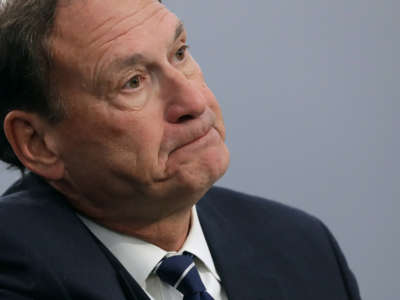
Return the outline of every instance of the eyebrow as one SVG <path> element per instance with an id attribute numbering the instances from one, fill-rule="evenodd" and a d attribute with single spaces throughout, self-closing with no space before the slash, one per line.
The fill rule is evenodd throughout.
<path id="1" fill-rule="evenodd" d="M 175 41 L 176 41 L 184 31 L 185 29 L 184 30 L 184 25 L 182 21 L 180 21 L 177 26 L 175 32 L 174 42 Z"/>
<path id="2" fill-rule="evenodd" d="M 132 68 L 136 65 L 146 62 L 146 58 L 143 54 L 139 53 L 134 54 L 129 56 L 117 58 L 112 62 L 108 65 L 106 74 L 114 74 L 128 68 Z M 104 83 L 105 77 L 101 76 L 97 71 L 96 73 L 94 82 L 94 85 L 100 97 L 104 92 Z M 182 21 L 180 21 L 176 26 L 174 38 L 172 43 L 176 42 L 177 40 L 182 34 L 185 30 L 184 26 Z"/>
<path id="3" fill-rule="evenodd" d="M 137 53 L 130 56 L 126 57 L 119 58 L 112 62 L 109 69 L 112 70 L 119 70 L 139 64 L 145 61 L 146 60 L 144 56 L 139 53 Z M 182 21 L 180 21 L 177 25 L 175 30 L 175 34 L 173 42 L 176 42 L 177 40 L 182 34 L 185 31 L 184 26 Z"/>

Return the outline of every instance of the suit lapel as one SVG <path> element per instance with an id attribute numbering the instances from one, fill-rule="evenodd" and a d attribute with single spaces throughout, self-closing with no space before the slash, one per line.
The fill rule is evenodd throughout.
<path id="1" fill-rule="evenodd" d="M 260 253 L 261 251 L 252 246 L 248 236 L 238 228 L 236 228 L 233 220 L 228 218 L 213 207 L 211 201 L 203 201 L 197 208 L 200 222 L 218 272 L 221 278 L 223 286 L 228 295 L 228 300 L 281 300 L 286 299 L 278 278 L 268 272 L 269 258 Z"/>
<path id="2" fill-rule="evenodd" d="M 92 237 L 95 239 L 99 246 L 107 257 L 117 274 L 119 282 L 127 300 L 150 300 L 150 299 L 145 292 L 136 281 L 123 266 L 119 261 L 97 237 L 91 233 Z"/>
<path id="3" fill-rule="evenodd" d="M 88 295 L 86 299 L 115 299 L 138 300 L 149 300 L 149 298 L 139 285 L 112 254 L 82 222 L 77 216 L 64 197 L 35 175 L 29 174 L 6 192 L 8 194 L 29 191 L 30 202 L 34 203 L 33 208 L 39 211 L 46 223 L 52 226 L 41 225 L 40 229 L 49 228 L 42 233 L 50 242 L 43 243 L 41 236 L 36 237 L 38 252 L 47 257 L 47 264 L 58 266 L 55 276 L 63 279 L 62 284 L 78 295 Z M 37 221 L 36 226 L 42 223 Z"/>

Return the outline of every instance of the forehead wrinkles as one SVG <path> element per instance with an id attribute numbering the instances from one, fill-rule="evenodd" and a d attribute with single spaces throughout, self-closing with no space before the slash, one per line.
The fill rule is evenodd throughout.
<path id="1" fill-rule="evenodd" d="M 107 19 L 96 27 L 90 34 L 90 38 L 88 42 L 89 45 L 97 47 L 101 47 L 110 42 L 126 34 L 133 29 L 140 26 L 148 20 L 158 14 L 161 10 L 166 10 L 164 6 L 159 5 L 158 2 L 150 2 L 140 7 L 132 10 L 131 12 L 119 15 L 115 14 Z"/>
<path id="2" fill-rule="evenodd" d="M 164 9 L 160 8 L 162 9 L 157 9 L 154 13 L 135 26 L 134 26 L 122 33 L 98 47 L 99 51 L 98 52 L 99 54 L 93 67 L 90 71 L 90 78 L 94 79 L 91 86 L 96 87 L 98 97 L 105 96 L 100 93 L 104 92 L 98 87 L 103 86 L 104 81 L 106 81 L 107 76 L 111 75 L 109 71 L 109 67 L 111 63 L 110 59 L 114 60 L 121 55 L 123 56 L 124 52 L 131 53 L 135 52 L 132 47 L 127 44 L 123 51 L 122 48 L 114 49 L 114 42 L 120 37 L 129 33 L 134 27 L 138 27 L 143 24 L 148 20 L 152 18 L 156 17 L 158 22 L 154 28 L 158 28 L 159 23 L 162 23 L 165 18 L 169 17 L 173 14 L 165 8 Z M 174 37 L 175 32 L 171 32 L 171 34 L 166 36 L 165 42 L 172 42 Z M 151 34 L 146 38 L 146 42 L 153 43 L 153 36 Z M 146 55 L 147 51 L 143 52 L 145 53 L 140 52 L 142 49 L 137 53 L 139 58 L 142 54 Z M 153 44 L 157 46 L 157 50 L 160 44 Z M 156 39 L 161 42 L 163 41 L 158 38 Z M 174 23 L 174 28 L 176 27 L 176 23 Z M 177 20 L 177 24 L 180 24 Z M 108 78 L 109 81 L 112 78 Z"/>
<path id="3" fill-rule="evenodd" d="M 108 10 L 105 3 L 110 3 L 109 1 L 99 0 L 91 1 L 77 1 L 64 6 L 59 6 L 57 11 L 54 30 L 52 34 L 52 46 L 56 53 L 55 57 L 56 65 L 73 73 L 77 72 L 82 76 L 91 81 L 87 76 L 88 75 L 93 79 L 100 63 L 113 45 L 112 42 L 122 36 L 127 34 L 136 27 L 144 24 L 147 20 L 154 19 L 155 25 L 162 21 L 164 15 L 170 14 L 168 9 L 157 1 L 149 0 L 138 1 L 126 0 L 119 0 L 120 5 L 114 5 Z"/>
<path id="4" fill-rule="evenodd" d="M 118 2 L 101 0 L 91 0 L 89 1 L 75 1 L 64 3 L 66 1 L 61 1 L 57 8 L 55 16 L 55 21 L 53 34 L 73 44 L 83 47 L 97 42 L 112 35 L 117 29 L 122 27 L 125 23 L 130 22 L 132 25 L 144 22 L 145 19 L 152 15 L 153 11 L 166 7 L 156 0 L 118 0 Z"/>

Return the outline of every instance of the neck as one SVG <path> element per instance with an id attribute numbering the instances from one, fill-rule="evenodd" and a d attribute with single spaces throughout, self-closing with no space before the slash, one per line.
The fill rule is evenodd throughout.
<path id="1" fill-rule="evenodd" d="M 142 224 L 138 225 L 133 219 L 131 223 L 126 220 L 122 222 L 115 221 L 99 220 L 94 219 L 94 221 L 109 229 L 126 235 L 135 237 L 157 246 L 167 251 L 177 251 L 181 249 L 186 239 L 190 229 L 191 221 L 191 209 L 186 210 L 170 216 L 161 220 L 156 221 L 149 224 Z"/>
<path id="2" fill-rule="evenodd" d="M 120 200 L 112 199 L 101 199 L 101 196 L 95 197 L 96 201 L 91 200 L 83 197 L 83 193 L 77 191 L 67 182 L 64 181 L 60 182 L 49 182 L 49 184 L 64 195 L 68 201 L 78 212 L 99 224 L 111 230 L 146 241 L 159 247 L 167 251 L 176 251 L 180 250 L 187 237 L 190 228 L 191 210 L 193 206 L 201 196 L 191 192 L 190 197 L 185 197 L 182 194 L 178 196 L 174 195 L 169 199 L 151 201 L 143 197 L 132 197 L 138 201 L 131 201 L 131 199 Z M 177 197 L 181 201 L 175 206 L 170 205 Z M 149 202 L 154 204 L 149 206 Z"/>

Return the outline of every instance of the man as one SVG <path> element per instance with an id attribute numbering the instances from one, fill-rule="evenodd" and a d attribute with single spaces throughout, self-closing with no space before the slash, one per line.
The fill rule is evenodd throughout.
<path id="1" fill-rule="evenodd" d="M 213 94 L 206 86 L 200 68 L 188 52 L 186 32 L 178 18 L 156 0 L 41 0 L 7 0 L 2 9 L 0 27 L 1 112 L 4 130 L 0 145 L 3 160 L 30 173 L 8 190 L 0 203 L 0 299 L 327 299 L 360 299 L 356 283 L 335 241 L 326 228 L 316 219 L 294 209 L 266 200 L 210 186 L 226 172 L 229 160 L 221 111 Z"/>

